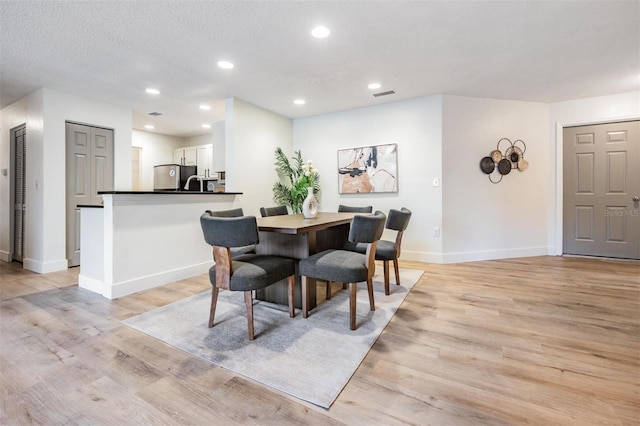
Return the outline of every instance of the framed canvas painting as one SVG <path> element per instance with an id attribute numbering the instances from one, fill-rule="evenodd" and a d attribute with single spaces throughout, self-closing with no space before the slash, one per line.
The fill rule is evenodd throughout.
<path id="1" fill-rule="evenodd" d="M 397 192 L 397 144 L 380 145 L 343 149 L 338 150 L 338 178 L 340 194 L 359 193 L 374 193 Z"/>

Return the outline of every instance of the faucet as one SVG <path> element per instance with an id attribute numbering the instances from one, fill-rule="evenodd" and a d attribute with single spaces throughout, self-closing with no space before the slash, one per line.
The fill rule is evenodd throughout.
<path id="1" fill-rule="evenodd" d="M 184 189 L 187 190 L 189 189 L 189 185 L 192 179 L 196 179 L 199 180 L 200 184 L 200 192 L 203 192 L 203 176 L 193 175 L 187 179 Z"/>

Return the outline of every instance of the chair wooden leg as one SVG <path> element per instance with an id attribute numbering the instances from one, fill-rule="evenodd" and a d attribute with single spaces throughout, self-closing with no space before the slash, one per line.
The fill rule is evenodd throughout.
<path id="1" fill-rule="evenodd" d="M 389 295 L 390 294 L 389 283 L 389 261 L 384 260 L 386 261 L 383 261 L 384 277 L 384 281 L 385 295 Z"/>
<path id="2" fill-rule="evenodd" d="M 253 302 L 252 291 L 245 291 L 244 296 L 247 313 L 248 329 L 249 340 L 254 340 L 254 333 L 253 310 Z"/>
<path id="3" fill-rule="evenodd" d="M 294 318 L 295 316 L 295 276 L 291 275 L 293 276 L 288 277 L 288 294 L 289 312 L 290 318 Z"/>
<path id="4" fill-rule="evenodd" d="M 304 276 L 301 276 L 301 292 L 302 304 L 303 318 L 307 318 L 308 316 L 308 277 Z"/>
<path id="5" fill-rule="evenodd" d="M 325 298 L 326 300 L 330 300 L 331 298 L 331 281 L 327 281 L 326 286 L 326 291 Z"/>
<path id="6" fill-rule="evenodd" d="M 394 265 L 394 269 L 396 278 L 396 284 L 399 285 L 400 285 L 399 268 L 398 264 L 398 260 L 397 258 L 393 260 Z"/>
<path id="7" fill-rule="evenodd" d="M 356 303 L 357 287 L 357 283 L 349 283 L 350 289 L 349 289 L 350 323 L 350 330 L 356 330 Z"/>
<path id="8" fill-rule="evenodd" d="M 373 285 L 373 281 L 374 280 L 371 279 L 367 280 L 367 287 L 369 295 L 370 308 L 371 312 L 375 310 L 374 293 Z"/>
<path id="9" fill-rule="evenodd" d="M 213 286 L 212 289 L 212 294 L 210 310 L 209 325 L 208 323 L 209 328 L 213 327 L 214 325 L 214 321 L 215 313 L 217 302 L 218 294 L 219 290 L 218 287 Z"/>

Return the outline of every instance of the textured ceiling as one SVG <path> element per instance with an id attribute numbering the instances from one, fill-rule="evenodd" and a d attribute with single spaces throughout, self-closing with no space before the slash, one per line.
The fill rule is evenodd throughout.
<path id="1" fill-rule="evenodd" d="M 530 101 L 551 102 L 640 90 L 640 1 L 271 1 L 43 1 L 0 1 L 0 103 L 3 107 L 42 87 L 131 107 L 135 129 L 146 123 L 156 124 L 156 132 L 184 136 L 203 134 L 201 123 L 224 120 L 224 99 L 233 96 L 291 118 L 303 117 L 435 94 L 448 94 Z M 374 98 L 366 85 L 373 80 L 383 83 L 378 91 L 395 90 L 396 95 Z M 310 29 L 321 23 L 332 29 L 330 37 L 321 40 L 310 37 Z M 215 63 L 224 58 L 236 64 L 233 70 L 220 70 Z M 161 89 L 160 96 L 150 96 L 143 91 L 149 85 Z M 207 113 L 197 109 L 202 102 L 215 107 Z M 291 102 L 296 98 L 306 98 L 307 104 L 299 107 Z M 148 117 L 148 112 L 163 112 L 162 117 Z"/>

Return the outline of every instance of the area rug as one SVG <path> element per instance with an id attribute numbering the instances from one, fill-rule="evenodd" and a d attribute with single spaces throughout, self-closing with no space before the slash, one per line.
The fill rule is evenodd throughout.
<path id="1" fill-rule="evenodd" d="M 300 310 L 296 310 L 296 318 L 290 319 L 286 308 L 258 301 L 254 306 L 255 340 L 248 341 L 246 315 L 242 292 L 219 291 L 214 328 L 208 328 L 208 317 L 210 301 L 210 290 L 122 321 L 126 325 L 193 355 L 298 398 L 328 409 L 347 383 L 411 289 L 419 280 L 424 271 L 400 269 L 401 287 L 391 280 L 389 296 L 384 296 L 383 276 L 374 276 L 376 311 L 370 311 L 365 283 L 359 285 L 357 297 L 357 330 L 353 331 L 349 328 L 348 291 L 338 291 L 330 300 L 321 302 L 305 320 Z"/>

